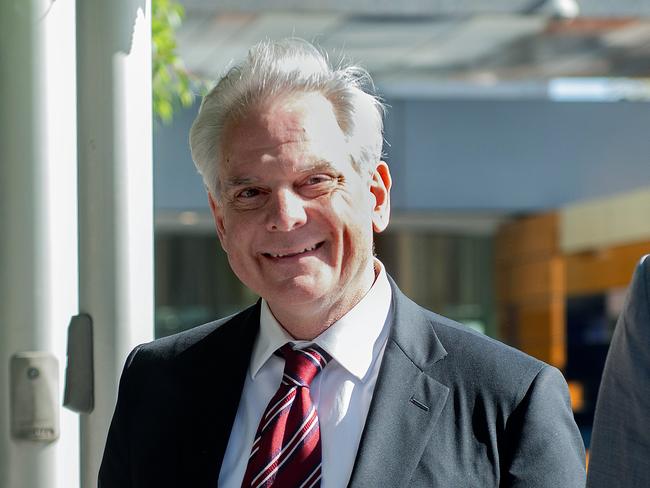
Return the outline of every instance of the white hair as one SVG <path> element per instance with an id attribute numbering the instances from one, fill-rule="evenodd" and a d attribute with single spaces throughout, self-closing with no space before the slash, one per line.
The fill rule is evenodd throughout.
<path id="1" fill-rule="evenodd" d="M 384 105 L 375 93 L 371 77 L 366 70 L 357 66 L 340 66 L 333 68 L 325 55 L 307 41 L 296 39 L 288 39 L 280 41 L 262 41 L 250 49 L 247 57 L 242 63 L 231 68 L 203 100 L 190 132 L 190 144 L 192 157 L 208 191 L 218 198 L 218 166 L 221 156 L 221 138 L 226 124 L 243 116 L 251 109 L 264 102 L 295 93 L 320 93 L 331 103 L 339 126 L 350 144 L 352 164 L 359 173 L 372 172 L 376 163 L 381 159 Z"/>

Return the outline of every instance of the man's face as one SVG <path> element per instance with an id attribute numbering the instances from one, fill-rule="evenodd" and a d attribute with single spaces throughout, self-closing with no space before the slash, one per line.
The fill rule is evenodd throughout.
<path id="1" fill-rule="evenodd" d="M 284 97 L 251 110 L 249 114 L 226 128 L 219 176 L 221 193 L 217 200 L 209 196 L 219 236 L 233 270 L 243 283 L 266 299 L 275 315 L 281 319 L 286 312 L 298 313 L 303 310 L 316 314 L 342 315 L 368 291 L 374 280 L 372 248 L 373 230 L 381 232 L 388 222 L 390 177 L 386 164 L 378 161 L 371 173 L 359 174 L 352 165 L 348 143 L 336 120 L 331 104 L 321 94 L 309 93 Z"/>

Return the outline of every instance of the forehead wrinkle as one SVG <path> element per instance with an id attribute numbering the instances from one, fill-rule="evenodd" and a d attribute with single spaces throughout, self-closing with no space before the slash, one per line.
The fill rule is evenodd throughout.
<path id="1" fill-rule="evenodd" d="M 261 141 L 260 139 L 250 138 L 247 145 L 229 143 L 225 149 L 223 158 L 226 163 L 232 164 L 233 159 L 244 162 L 253 161 L 257 161 L 266 157 L 281 157 L 281 154 L 285 151 L 285 147 L 291 144 L 299 144 L 308 142 L 301 138 L 286 140 L 279 140 Z M 291 151 L 291 148 L 286 151 Z"/>
<path id="2" fill-rule="evenodd" d="M 299 143 L 309 140 L 309 136 L 303 124 L 304 115 L 303 114 L 284 109 L 284 112 L 276 112 L 270 113 L 264 112 L 255 114 L 238 122 L 229 127 L 229 138 L 240 138 L 247 139 L 247 146 L 253 148 L 272 148 L 280 146 L 287 143 Z M 259 141 L 259 133 L 265 134 L 262 136 L 263 141 Z"/>

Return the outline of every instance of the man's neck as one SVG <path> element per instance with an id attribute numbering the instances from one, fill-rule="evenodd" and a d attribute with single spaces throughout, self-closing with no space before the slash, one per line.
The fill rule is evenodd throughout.
<path id="1" fill-rule="evenodd" d="M 340 300 L 330 303 L 324 302 L 295 305 L 288 309 L 277 307 L 268 302 L 269 308 L 280 325 L 296 340 L 313 340 L 321 334 L 359 303 L 372 287 L 380 269 L 373 265 L 371 272 L 366 280 L 364 280 L 365 285 L 359 288 L 356 292 L 348 294 Z"/>

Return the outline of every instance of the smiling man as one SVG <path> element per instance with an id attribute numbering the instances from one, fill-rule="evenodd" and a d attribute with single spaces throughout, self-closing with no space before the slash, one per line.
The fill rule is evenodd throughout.
<path id="1" fill-rule="evenodd" d="M 391 179 L 388 165 L 381 160 L 383 106 L 371 92 L 368 74 L 356 67 L 331 68 L 324 57 L 309 43 L 293 40 L 255 45 L 244 62 L 229 71 L 204 100 L 191 132 L 192 155 L 205 183 L 219 239 L 238 278 L 263 298 L 255 305 L 239 314 L 136 348 L 127 360 L 100 473 L 100 487 L 204 487 L 275 486 L 282 487 L 469 486 L 584 487 L 584 449 L 569 406 L 566 383 L 558 370 L 414 304 L 401 293 L 373 253 L 373 233 L 385 230 L 389 220 Z"/>
<path id="2" fill-rule="evenodd" d="M 370 289 L 376 278 L 372 252 L 373 231 L 383 231 L 388 221 L 390 177 L 387 165 L 379 160 L 361 172 L 353 167 L 350 155 L 350 143 L 339 126 L 331 103 L 319 92 L 282 95 L 254 106 L 225 128 L 223 148 L 218 173 L 219 188 L 209 195 L 219 237 L 234 272 L 248 286 L 265 299 L 275 318 L 296 339 L 313 339 L 355 306 Z"/>

